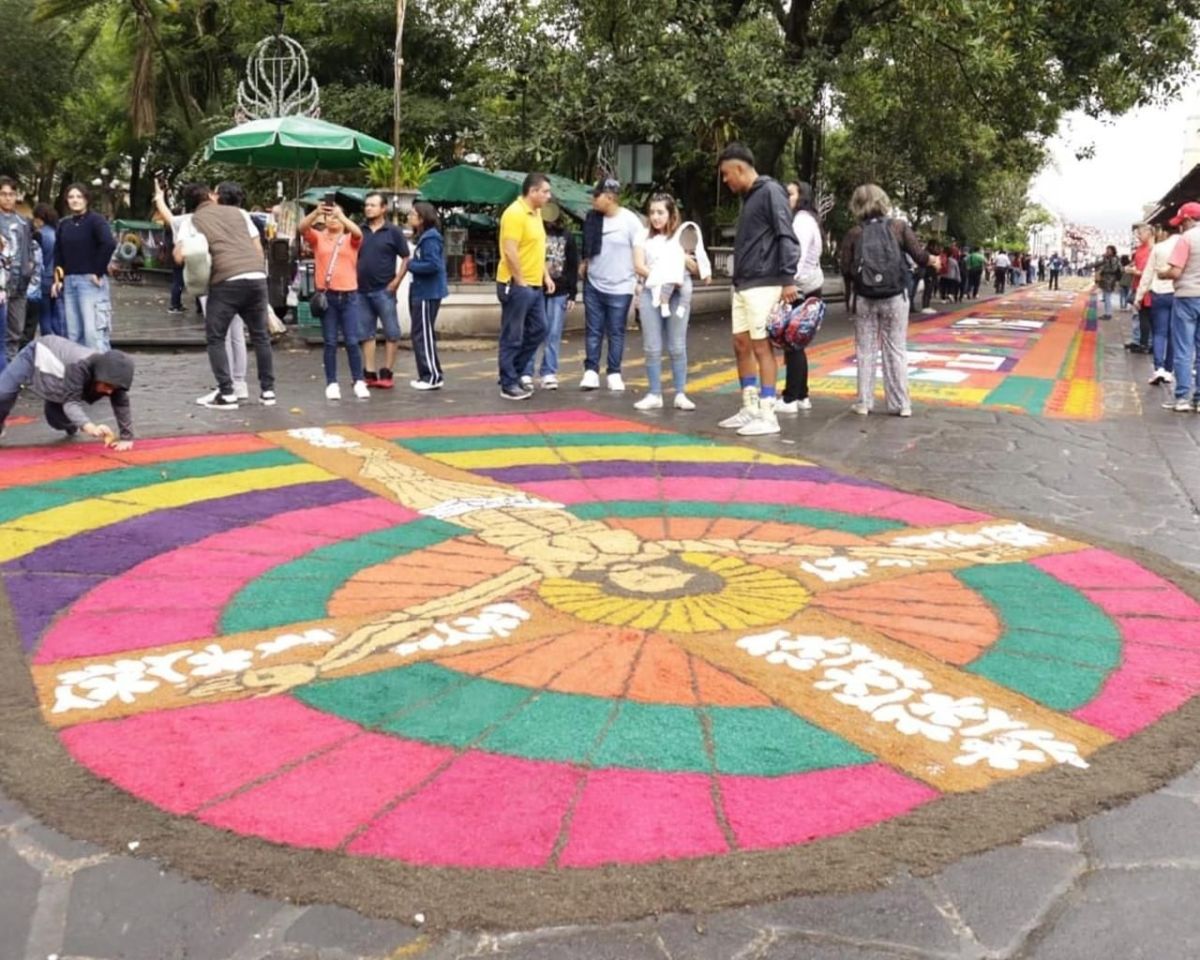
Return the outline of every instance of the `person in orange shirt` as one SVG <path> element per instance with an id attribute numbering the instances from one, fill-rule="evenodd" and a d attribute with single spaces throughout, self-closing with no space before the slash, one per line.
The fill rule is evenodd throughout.
<path id="1" fill-rule="evenodd" d="M 316 288 L 325 294 L 327 306 L 324 314 L 320 317 L 324 342 L 324 370 L 326 381 L 326 400 L 341 400 L 341 394 L 337 379 L 337 352 L 339 331 L 344 341 L 352 378 L 354 396 L 361 400 L 369 399 L 370 394 L 364 379 L 362 351 L 359 344 L 360 326 L 357 263 L 363 235 L 360 227 L 345 216 L 341 208 L 328 197 L 298 224 L 299 233 L 314 252 Z"/>
<path id="2" fill-rule="evenodd" d="M 1126 345 L 1127 350 L 1140 353 L 1152 353 L 1152 331 L 1150 317 L 1150 294 L 1146 293 L 1145 297 L 1133 304 L 1135 313 L 1132 319 L 1130 340 Z M 1132 287 L 1135 291 L 1139 288 L 1142 275 L 1145 270 L 1153 248 L 1153 229 L 1149 224 L 1140 223 L 1135 226 L 1135 232 L 1138 245 L 1131 256 L 1132 274 Z"/>

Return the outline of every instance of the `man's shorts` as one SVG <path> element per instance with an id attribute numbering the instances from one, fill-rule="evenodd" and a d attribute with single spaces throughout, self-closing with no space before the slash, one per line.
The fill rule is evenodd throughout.
<path id="1" fill-rule="evenodd" d="M 382 325 L 387 342 L 398 342 L 401 338 L 401 331 L 399 322 L 396 295 L 385 289 L 360 295 L 361 306 L 360 313 L 361 324 L 360 331 L 360 343 L 372 339 L 376 336 L 377 319 Z"/>
<path id="2" fill-rule="evenodd" d="M 767 322 L 772 309 L 780 302 L 783 286 L 768 286 L 732 291 L 732 334 L 748 333 L 751 340 L 762 340 L 767 338 Z"/>

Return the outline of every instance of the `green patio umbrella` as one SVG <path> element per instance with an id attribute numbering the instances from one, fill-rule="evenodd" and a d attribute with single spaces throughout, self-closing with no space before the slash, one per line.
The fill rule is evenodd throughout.
<path id="1" fill-rule="evenodd" d="M 462 164 L 433 173 L 420 187 L 421 198 L 433 203 L 491 206 L 503 206 L 512 202 L 520 193 L 520 186 L 525 176 L 523 172 L 503 170 L 490 171 L 479 167 Z M 590 189 L 585 185 L 557 175 L 549 175 L 554 197 L 559 204 L 581 220 L 591 208 Z"/>
<path id="2" fill-rule="evenodd" d="M 208 161 L 273 169 L 304 170 L 358 168 L 365 159 L 375 157 L 391 158 L 394 150 L 390 145 L 360 132 L 311 117 L 289 116 L 251 121 L 215 135 L 205 147 L 205 157 Z"/>

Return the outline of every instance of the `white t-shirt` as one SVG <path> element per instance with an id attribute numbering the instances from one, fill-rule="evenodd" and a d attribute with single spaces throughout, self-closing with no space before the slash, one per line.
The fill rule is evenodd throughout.
<path id="1" fill-rule="evenodd" d="M 800 245 L 800 255 L 797 266 L 796 278 L 802 294 L 823 283 L 823 274 L 820 267 L 820 260 L 823 244 L 820 227 L 815 217 L 809 211 L 798 211 L 793 218 L 793 229 Z"/>
<path id="2" fill-rule="evenodd" d="M 642 249 L 646 267 L 651 271 L 644 282 L 647 288 L 654 289 L 667 284 L 682 285 L 685 279 L 686 267 L 686 255 L 677 237 L 670 236 L 660 233 L 650 237 L 649 228 L 642 228 L 634 245 Z"/>
<path id="3" fill-rule="evenodd" d="M 587 282 L 603 293 L 613 295 L 631 295 L 635 290 L 637 278 L 633 264 L 633 248 L 643 227 L 639 217 L 623 206 L 612 216 L 603 216 L 603 237 L 600 253 L 587 261 Z"/>

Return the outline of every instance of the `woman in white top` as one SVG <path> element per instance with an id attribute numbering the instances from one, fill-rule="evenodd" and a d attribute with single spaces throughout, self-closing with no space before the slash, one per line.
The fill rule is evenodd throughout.
<path id="1" fill-rule="evenodd" d="M 637 410 L 649 410 L 662 408 L 662 355 L 665 335 L 666 349 L 670 356 L 675 389 L 674 408 L 681 410 L 695 410 L 695 405 L 686 394 L 687 362 L 686 339 L 691 303 L 693 274 L 705 280 L 711 279 L 711 268 L 704 249 L 699 228 L 693 223 L 682 223 L 674 198 L 667 194 L 656 194 L 650 198 L 647 209 L 648 227 L 641 232 L 634 246 L 634 267 L 643 287 L 638 303 L 649 392 L 634 405 Z"/>
<path id="2" fill-rule="evenodd" d="M 786 186 L 793 214 L 793 228 L 800 245 L 800 255 L 797 266 L 796 287 L 802 298 L 821 297 L 824 278 L 820 263 L 823 243 L 820 226 L 816 214 L 813 192 L 809 184 L 793 180 Z M 808 363 L 805 348 L 792 349 L 785 349 L 786 384 L 781 401 L 776 404 L 776 411 L 790 413 L 811 409 L 808 386 Z"/>
<path id="3" fill-rule="evenodd" d="M 1159 278 L 1160 271 L 1166 270 L 1178 238 L 1168 227 L 1160 226 L 1156 228 L 1156 242 L 1141 275 L 1133 303 L 1141 304 L 1148 292 L 1150 299 L 1149 309 L 1152 334 L 1152 348 L 1154 371 L 1149 384 L 1172 383 L 1173 352 L 1171 332 L 1171 319 L 1174 301 L 1174 280 Z"/>

